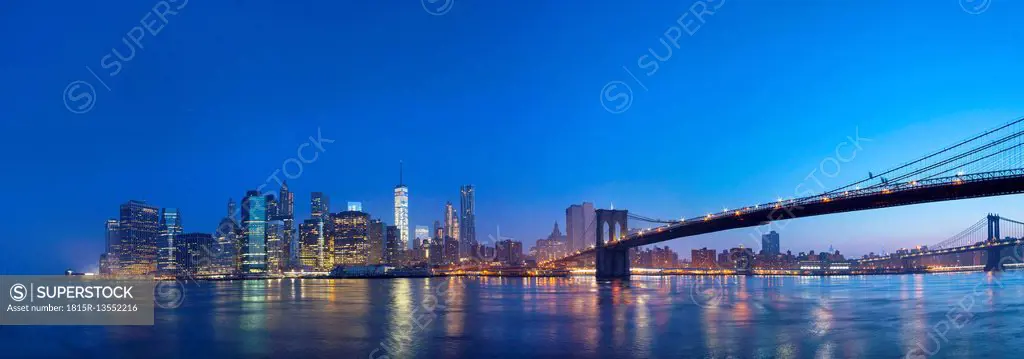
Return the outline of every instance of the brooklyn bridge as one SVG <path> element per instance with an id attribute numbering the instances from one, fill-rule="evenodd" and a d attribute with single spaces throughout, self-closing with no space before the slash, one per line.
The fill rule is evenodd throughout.
<path id="1" fill-rule="evenodd" d="M 1024 192 L 1024 117 L 983 132 L 889 169 L 869 173 L 865 178 L 816 195 L 743 206 L 702 216 L 675 220 L 659 219 L 632 213 L 627 210 L 598 209 L 591 225 L 597 239 L 593 246 L 540 264 L 551 266 L 593 255 L 597 278 L 602 279 L 627 278 L 630 274 L 629 249 L 670 240 L 800 218 L 934 202 L 1016 194 Z M 1020 244 L 1022 234 L 1015 237 L 1000 236 L 1000 223 L 1021 224 L 1014 221 L 991 215 L 959 235 L 901 259 L 909 261 L 920 257 L 972 251 L 988 251 L 989 255 L 984 267 L 985 271 L 1002 270 L 997 251 Z M 628 226 L 629 220 L 654 223 L 659 226 L 631 233 Z M 977 240 L 978 233 L 984 233 L 984 239 Z"/>

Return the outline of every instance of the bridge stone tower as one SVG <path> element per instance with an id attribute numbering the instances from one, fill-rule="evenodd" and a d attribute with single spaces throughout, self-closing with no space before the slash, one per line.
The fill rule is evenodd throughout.
<path id="1" fill-rule="evenodd" d="M 628 210 L 610 210 L 598 209 L 595 216 L 596 236 L 596 276 L 597 280 L 610 279 L 628 279 L 630 275 L 630 267 L 629 248 L 606 248 L 604 243 L 617 239 L 624 238 L 628 233 Z"/>
<path id="2" fill-rule="evenodd" d="M 1001 271 L 1004 269 L 1001 261 L 1001 247 L 986 249 L 986 263 L 984 269 L 985 272 L 996 271 Z M 999 227 L 1000 221 L 999 215 L 995 214 L 990 214 L 987 216 L 988 224 L 988 234 L 985 242 L 995 242 L 1001 240 Z"/>

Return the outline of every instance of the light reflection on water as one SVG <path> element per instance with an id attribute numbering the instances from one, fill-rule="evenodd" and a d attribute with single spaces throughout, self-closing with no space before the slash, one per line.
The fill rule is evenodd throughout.
<path id="1" fill-rule="evenodd" d="M 853 277 L 716 277 L 718 286 L 707 286 L 710 277 L 680 276 L 636 276 L 631 281 L 599 282 L 587 277 L 555 278 L 451 278 L 235 281 L 188 283 L 184 304 L 175 310 L 158 310 L 155 327 L 0 327 L 4 358 L 72 356 L 77 357 L 215 358 L 242 357 L 449 358 L 472 357 L 504 358 L 539 357 L 767 357 L 790 358 L 817 357 L 901 357 L 913 349 L 937 350 L 936 357 L 1016 357 L 1015 348 L 1024 347 L 1024 326 L 1019 325 L 1024 309 L 1024 271 L 995 275 L 984 273 Z M 935 329 L 960 303 L 972 303 L 967 321 L 935 341 Z M 713 296 L 713 305 L 696 305 L 691 288 L 701 284 L 701 294 Z"/>

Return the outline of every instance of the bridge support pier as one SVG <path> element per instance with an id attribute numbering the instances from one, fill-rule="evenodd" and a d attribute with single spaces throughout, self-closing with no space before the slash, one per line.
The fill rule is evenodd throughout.
<path id="1" fill-rule="evenodd" d="M 998 271 L 1004 271 L 1003 264 L 999 261 L 1001 260 L 1000 247 L 986 249 L 986 263 L 984 269 L 985 272 Z M 996 242 L 1000 240 L 1000 226 L 999 228 L 1000 218 L 998 215 L 990 214 L 987 216 L 988 226 L 988 235 L 987 242 Z"/>
<path id="2" fill-rule="evenodd" d="M 596 250 L 596 276 L 598 280 L 619 279 L 629 279 L 630 275 L 630 261 L 628 249 L 609 249 L 601 248 Z"/>
<path id="3" fill-rule="evenodd" d="M 985 272 L 1000 271 L 1004 271 L 1004 265 L 1001 261 L 1001 250 L 998 246 L 997 248 L 991 248 L 986 250 L 986 263 L 984 269 Z"/>
<path id="4" fill-rule="evenodd" d="M 627 210 L 606 210 L 600 209 L 595 211 L 596 237 L 595 257 L 596 275 L 597 280 L 620 279 L 630 279 L 630 260 L 628 247 L 608 248 L 604 244 L 622 239 L 629 233 L 627 224 L 628 214 Z"/>

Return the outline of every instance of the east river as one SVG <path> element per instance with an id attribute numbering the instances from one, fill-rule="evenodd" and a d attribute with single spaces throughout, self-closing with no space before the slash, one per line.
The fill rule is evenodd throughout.
<path id="1" fill-rule="evenodd" d="M 837 277 L 635 276 L 629 282 L 597 282 L 591 277 L 545 278 L 458 277 L 401 279 L 287 279 L 185 283 L 183 295 L 165 296 L 156 313 L 154 326 L 106 327 L 0 327 L 0 357 L 5 358 L 335 358 L 856 358 L 936 357 L 1019 358 L 1024 345 L 1024 272 L 1014 271 L 997 274 L 969 273 Z"/>

